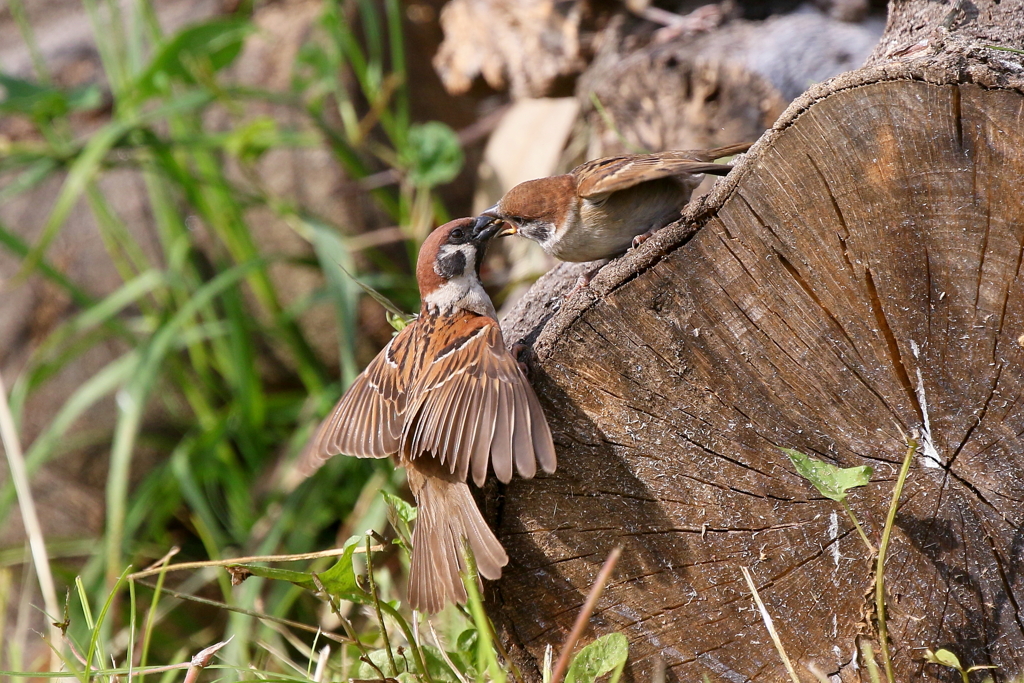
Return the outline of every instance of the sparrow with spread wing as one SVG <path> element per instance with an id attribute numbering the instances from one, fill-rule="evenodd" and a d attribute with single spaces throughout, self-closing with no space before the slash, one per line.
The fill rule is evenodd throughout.
<path id="1" fill-rule="evenodd" d="M 669 151 L 653 154 L 636 154 L 607 157 L 586 162 L 566 174 L 522 182 L 509 190 L 495 206 L 481 214 L 504 221 L 509 225 L 500 234 L 519 234 L 535 241 L 549 254 L 563 261 L 583 262 L 609 258 L 624 252 L 636 241 L 676 219 L 705 174 L 725 175 L 733 169 L 731 165 L 711 163 L 716 159 L 745 152 L 753 143 L 742 143 L 708 150 Z"/>
<path id="2" fill-rule="evenodd" d="M 464 541 L 472 549 L 480 575 L 494 581 L 509 558 L 474 503 L 467 482 L 470 473 L 477 486 L 484 484 L 489 464 L 500 481 L 508 483 L 514 468 L 524 479 L 533 477 L 538 466 L 547 473 L 555 471 L 556 457 L 550 431 L 535 393 L 504 343 L 493 306 L 479 281 L 479 269 L 488 240 L 497 233 L 502 224 L 491 217 L 451 221 L 433 231 L 420 248 L 416 273 L 422 301 L 420 316 L 400 332 L 359 375 L 320 428 L 304 457 L 303 470 L 311 472 L 338 453 L 367 458 L 392 457 L 407 470 L 409 485 L 417 503 L 408 597 L 413 608 L 429 613 L 439 612 L 447 601 L 464 603 L 467 596 L 459 574 L 466 569 L 463 553 Z"/>

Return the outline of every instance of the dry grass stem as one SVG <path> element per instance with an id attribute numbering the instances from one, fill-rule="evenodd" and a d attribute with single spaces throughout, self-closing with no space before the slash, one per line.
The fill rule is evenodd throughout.
<path id="1" fill-rule="evenodd" d="M 33 560 L 34 568 L 40 587 L 48 619 L 53 620 L 59 619 L 61 615 L 43 533 L 32 494 L 19 437 L 8 401 L 4 382 L 0 375 L 0 434 L 7 458 Z M 59 629 L 51 623 L 50 630 L 50 638 L 53 643 L 60 642 L 62 635 Z M 59 669 L 61 664 L 58 654 L 54 651 L 51 655 L 50 668 L 55 671 Z"/>
<path id="2" fill-rule="evenodd" d="M 795 683 L 801 683 L 785 650 L 776 630 L 772 619 L 759 595 L 748 567 L 741 567 L 741 570 L 760 612 L 762 619 L 791 679 Z"/>
<path id="3" fill-rule="evenodd" d="M 328 644 L 321 649 L 318 656 L 313 678 L 314 683 L 322 683 L 326 672 L 326 668 L 331 652 L 331 646 Z"/>
<path id="4" fill-rule="evenodd" d="M 287 562 L 316 559 L 327 557 L 342 556 L 347 550 L 343 548 L 336 548 L 322 551 L 289 555 L 249 556 L 226 559 L 180 563 L 163 567 L 159 566 L 163 559 L 152 565 L 148 569 L 127 575 L 127 580 L 136 580 L 158 574 L 198 569 L 209 567 L 229 566 L 257 562 Z M 383 550 L 383 546 L 370 546 L 370 551 L 377 552 Z M 365 553 L 366 549 L 358 546 L 353 552 L 358 553 Z"/>
<path id="5" fill-rule="evenodd" d="M 884 565 L 901 495 L 906 482 L 912 460 L 918 446 L 918 435 L 915 431 L 907 439 L 907 450 L 894 489 L 877 554 L 875 576 L 875 592 L 877 627 L 879 643 L 886 675 L 888 683 L 894 683 L 895 677 L 888 641 L 887 619 L 885 598 Z"/>
<path id="6" fill-rule="evenodd" d="M 596 606 L 598 600 L 621 554 L 622 546 L 616 546 L 611 552 L 605 561 L 595 581 L 567 639 L 564 644 L 552 674 L 551 683 L 560 683 L 568 668 L 575 647 L 583 633 Z"/>
<path id="7" fill-rule="evenodd" d="M 430 620 L 424 619 L 433 640 L 442 658 L 461 683 L 470 683 L 455 665 L 445 648 L 443 646 Z"/>
<path id="8" fill-rule="evenodd" d="M 201 670 L 209 664 L 216 652 L 225 646 L 235 637 L 233 635 L 226 640 L 207 647 L 195 655 L 191 661 L 185 678 L 183 683 L 195 683 Z"/>
<path id="9" fill-rule="evenodd" d="M 324 631 L 320 628 L 292 620 L 273 616 L 268 614 L 232 605 L 222 602 L 179 592 L 162 587 L 162 593 L 174 598 L 202 604 L 229 611 L 254 617 L 258 619 L 283 625 L 295 629 L 313 633 L 319 633 L 323 637 L 339 643 L 350 642 L 350 639 L 336 634 Z M 139 581 L 139 584 L 155 590 L 157 586 L 144 581 Z M 314 573 L 314 583 L 319 582 Z"/>

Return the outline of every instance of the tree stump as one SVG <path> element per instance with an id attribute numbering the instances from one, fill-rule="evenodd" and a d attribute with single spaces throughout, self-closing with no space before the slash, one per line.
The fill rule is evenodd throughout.
<path id="1" fill-rule="evenodd" d="M 588 288 L 563 301 L 579 267 L 563 266 L 541 280 L 505 321 L 506 339 L 530 343 L 531 378 L 548 414 L 559 453 L 558 473 L 530 481 L 515 480 L 495 497 L 498 532 L 512 560 L 490 598 L 514 657 L 534 672 L 546 644 L 563 642 L 607 553 L 618 543 L 625 548 L 615 576 L 599 602 L 588 637 L 617 630 L 629 636 L 631 678 L 648 681 L 663 661 L 668 680 L 782 681 L 787 676 L 740 571 L 748 566 L 791 660 L 806 681 L 812 669 L 854 681 L 864 672 L 859 643 L 876 642 L 872 590 L 874 564 L 844 511 L 798 475 L 778 447 L 794 448 L 842 467 L 871 465 L 874 481 L 850 494 L 850 504 L 877 545 L 909 432 L 921 437 L 897 515 L 886 567 L 890 640 L 898 680 L 958 680 L 960 675 L 923 661 L 924 648 L 949 647 L 967 665 L 995 665 L 1003 678 L 1024 671 L 1024 352 L 1024 90 L 1020 55 L 981 47 L 993 43 L 1022 48 L 1019 3 L 981 1 L 942 7 L 905 2 L 894 7 L 875 65 L 815 87 L 795 102 L 730 175 L 676 223 L 601 271 Z"/>

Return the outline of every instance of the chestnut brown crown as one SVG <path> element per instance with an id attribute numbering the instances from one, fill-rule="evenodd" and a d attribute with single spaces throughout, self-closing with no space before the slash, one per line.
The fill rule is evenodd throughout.
<path id="1" fill-rule="evenodd" d="M 571 173 L 523 182 L 510 189 L 495 206 L 482 214 L 503 220 L 513 225 L 518 234 L 543 244 L 551 239 L 565 225 L 567 216 L 576 211 L 578 201 L 575 178 Z"/>
<path id="2" fill-rule="evenodd" d="M 417 262 L 416 274 L 421 296 L 426 297 L 452 280 L 467 277 L 477 278 L 485 250 L 487 241 L 497 233 L 501 223 L 493 217 L 458 218 L 437 228 L 429 234 L 421 246 Z"/>

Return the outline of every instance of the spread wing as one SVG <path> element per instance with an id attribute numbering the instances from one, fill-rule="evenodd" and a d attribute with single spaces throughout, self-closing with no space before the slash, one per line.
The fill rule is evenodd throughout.
<path id="1" fill-rule="evenodd" d="M 710 163 L 709 160 L 699 160 L 692 157 L 698 153 L 681 151 L 646 155 L 625 155 L 603 158 L 584 163 L 573 170 L 572 174 L 578 178 L 578 193 L 581 198 L 598 201 L 612 193 L 626 189 L 641 183 L 662 178 L 709 173 L 719 175 L 725 175 L 732 169 L 731 165 Z"/>
<path id="2" fill-rule="evenodd" d="M 384 348 L 355 380 L 323 423 L 301 459 L 300 469 L 307 473 L 313 472 L 333 455 L 342 454 L 364 458 L 381 458 L 398 453 L 406 404 L 408 368 L 405 361 L 412 351 L 414 323 L 407 327 Z"/>
<path id="3" fill-rule="evenodd" d="M 410 395 L 415 397 L 408 407 L 401 449 L 407 459 L 433 457 L 440 466 L 459 481 L 465 481 L 470 470 L 477 485 L 483 485 L 489 461 L 498 479 L 505 483 L 511 479 L 513 464 L 520 475 L 527 479 L 535 475 L 538 462 L 545 472 L 555 471 L 556 458 L 550 431 L 536 395 L 504 343 L 497 322 L 486 316 L 471 316 L 466 324 L 457 326 L 457 334 L 432 344 L 431 360 L 422 370 Z"/>

